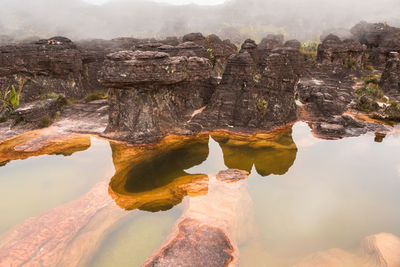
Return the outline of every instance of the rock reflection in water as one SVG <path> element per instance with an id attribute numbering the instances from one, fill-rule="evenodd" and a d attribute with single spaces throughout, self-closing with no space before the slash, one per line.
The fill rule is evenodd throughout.
<path id="1" fill-rule="evenodd" d="M 292 128 L 287 128 L 281 131 L 268 134 L 260 134 L 253 136 L 230 136 L 226 134 L 217 133 L 212 135 L 213 139 L 218 142 L 223 152 L 224 160 L 225 164 L 228 168 L 244 170 L 250 172 L 254 164 L 257 173 L 263 176 L 267 176 L 271 174 L 282 175 L 286 173 L 293 164 L 296 158 L 297 148 L 292 138 Z"/>
<path id="2" fill-rule="evenodd" d="M 208 176 L 204 174 L 187 174 L 185 170 L 202 163 L 208 157 L 208 136 L 193 138 L 184 141 L 180 140 L 164 141 L 155 148 L 149 149 L 145 149 L 136 154 L 127 151 L 123 152 L 124 148 L 114 146 L 113 153 L 114 156 L 128 155 L 134 161 L 126 165 L 127 159 L 113 159 L 116 164 L 116 173 L 110 182 L 109 193 L 120 207 L 128 210 L 139 209 L 154 212 L 163 210 L 167 210 L 180 203 L 186 195 L 201 195 L 207 193 Z M 124 149 L 130 150 L 129 146 Z"/>
<path id="3" fill-rule="evenodd" d="M 207 194 L 209 168 L 194 168 L 198 170 L 194 173 L 186 171 L 205 162 L 209 155 L 209 137 L 205 134 L 197 137 L 187 138 L 167 138 L 160 143 L 150 148 L 131 147 L 116 143 L 111 145 L 113 149 L 113 158 L 116 169 L 116 173 L 110 182 L 109 193 L 119 206 L 127 210 L 139 209 L 153 212 L 167 210 L 180 203 L 187 194 L 192 196 Z M 217 141 L 222 150 L 225 166 L 229 168 L 243 170 L 250 172 L 254 164 L 258 173 L 263 176 L 286 173 L 293 164 L 296 158 L 297 148 L 292 138 L 292 131 L 290 127 L 276 132 L 249 136 L 241 135 L 235 135 L 225 132 L 212 132 L 211 137 Z M 216 154 L 213 149 L 210 154 Z"/>

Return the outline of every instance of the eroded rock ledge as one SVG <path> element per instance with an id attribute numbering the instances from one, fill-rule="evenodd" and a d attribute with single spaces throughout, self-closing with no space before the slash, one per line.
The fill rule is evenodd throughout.
<path id="1" fill-rule="evenodd" d="M 235 132 L 266 132 L 300 120 L 309 122 L 315 134 L 319 137 L 332 139 L 359 135 L 372 130 L 382 137 L 391 127 L 380 125 L 382 121 L 393 122 L 400 121 L 400 94 L 399 71 L 400 29 L 383 24 L 361 22 L 351 29 L 351 38 L 343 39 L 329 33 L 319 46 L 313 59 L 304 53 L 304 45 L 295 40 L 284 41 L 283 36 L 270 34 L 259 43 L 249 39 L 244 42 L 239 50 L 228 40 L 222 40 L 216 35 L 204 36 L 200 33 L 191 33 L 180 38 L 170 37 L 162 40 L 150 39 L 120 38 L 109 40 L 88 40 L 75 43 L 64 37 L 55 37 L 30 43 L 12 45 L 0 47 L 0 92 L 12 85 L 17 87 L 24 83 L 21 95 L 22 112 L 16 111 L 13 123 L 8 123 L 7 133 L 25 128 L 38 128 L 42 119 L 51 118 L 49 123 L 71 115 L 70 111 L 85 107 L 53 105 L 59 101 L 45 99 L 61 94 L 80 100 L 97 91 L 104 92 L 109 88 L 109 111 L 108 126 L 103 134 L 109 138 L 140 144 L 156 142 L 168 135 L 194 135 L 219 129 Z M 22 119 L 33 122 L 22 127 L 17 125 Z M 94 130 L 85 125 L 85 132 L 99 132 L 100 126 Z M 0 130 L 7 127 L 0 123 Z"/>
<path id="2" fill-rule="evenodd" d="M 262 46 L 258 47 L 253 41 L 249 40 L 244 43 L 241 52 L 228 58 L 221 82 L 213 78 L 212 60 L 197 56 L 172 56 L 168 53 L 156 51 L 121 51 L 109 55 L 101 72 L 101 81 L 104 86 L 111 87 L 109 100 L 110 108 L 110 116 L 106 136 L 131 142 L 154 142 L 169 134 L 192 135 L 202 131 L 211 131 L 215 129 L 226 129 L 235 128 L 241 131 L 268 130 L 296 121 L 295 86 L 303 70 L 303 58 L 298 49 L 287 46 L 274 48 L 270 45 L 266 48 Z"/>

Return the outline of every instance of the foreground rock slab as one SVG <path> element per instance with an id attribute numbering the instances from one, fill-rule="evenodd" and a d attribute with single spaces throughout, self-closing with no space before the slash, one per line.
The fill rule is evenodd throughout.
<path id="1" fill-rule="evenodd" d="M 250 228 L 252 216 L 249 216 L 248 211 L 252 203 L 247 191 L 246 186 L 242 181 L 233 182 L 237 176 L 237 172 L 229 170 L 224 172 L 228 182 L 218 180 L 214 177 L 210 177 L 209 187 L 209 191 L 207 195 L 187 199 L 186 206 L 184 213 L 175 226 L 171 234 L 164 245 L 147 260 L 144 266 L 239 266 L 239 252 L 236 244 L 248 236 L 242 232 L 246 225 Z M 247 178 L 248 172 L 240 172 L 245 176 L 240 178 Z M 241 233 L 236 232 L 241 228 Z M 229 174 L 233 176 L 228 178 Z"/>
<path id="2" fill-rule="evenodd" d="M 233 248 L 229 240 L 222 230 L 208 225 L 202 225 L 199 221 L 189 218 L 182 221 L 178 226 L 179 232 L 175 239 L 162 249 L 159 255 L 154 258 L 150 263 L 143 265 L 148 267 L 165 266 L 203 266 L 207 267 L 218 266 L 226 266 L 233 260 L 233 256 L 231 255 Z"/>
<path id="3" fill-rule="evenodd" d="M 39 216 L 30 218 L 1 236 L 0 241 L 0 266 L 76 266 L 89 260 L 92 254 L 98 246 L 107 229 L 127 213 L 114 206 L 112 200 L 107 193 L 107 182 L 101 182 L 96 185 L 85 195 L 81 198 L 73 202 L 58 207 L 48 211 Z"/>

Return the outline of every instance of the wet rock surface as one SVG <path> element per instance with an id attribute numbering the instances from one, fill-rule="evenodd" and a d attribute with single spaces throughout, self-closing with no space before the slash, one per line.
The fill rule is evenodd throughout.
<path id="1" fill-rule="evenodd" d="M 147 266 L 196 266 L 226 266 L 233 260 L 233 256 L 231 254 L 233 248 L 229 240 L 222 230 L 208 225 L 202 225 L 199 221 L 189 218 L 182 221 L 179 225 L 179 232 L 175 239 L 162 249 L 159 255 L 143 266 Z"/>
<path id="2" fill-rule="evenodd" d="M 98 242 L 104 238 L 106 230 L 127 214 L 112 205 L 112 201 L 107 195 L 107 182 L 100 182 L 93 187 L 89 192 L 77 200 L 52 209 L 38 216 L 30 218 L 26 220 L 9 231 L 1 235 L 0 246 L 0 266 L 55 266 L 59 265 L 66 266 L 75 266 L 89 261 L 94 252 L 98 247 Z"/>
<path id="3" fill-rule="evenodd" d="M 239 170 L 235 169 L 229 169 L 227 170 L 221 171 L 217 173 L 216 177 L 217 179 L 225 182 L 230 183 L 245 179 L 248 177 L 249 173 L 246 171 Z"/>
<path id="4" fill-rule="evenodd" d="M 43 131 L 48 132 L 55 137 L 67 135 L 71 133 L 81 133 L 102 134 L 106 128 L 108 121 L 108 107 L 107 100 L 98 100 L 83 104 L 74 104 L 65 106 L 59 99 L 51 99 L 49 100 L 32 102 L 23 106 L 16 110 L 16 115 L 13 115 L 14 118 L 0 124 L 0 142 L 17 136 L 38 128 L 44 128 Z M 22 116 L 22 122 L 19 116 Z M 44 125 L 40 124 L 47 123 Z"/>

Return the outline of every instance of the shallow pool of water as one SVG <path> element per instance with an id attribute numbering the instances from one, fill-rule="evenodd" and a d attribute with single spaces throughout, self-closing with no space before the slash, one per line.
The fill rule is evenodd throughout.
<path id="1" fill-rule="evenodd" d="M 235 214 L 224 213 L 220 216 L 231 216 L 244 223 L 232 226 L 241 266 L 291 266 L 303 258 L 313 253 L 337 247 L 347 251 L 356 251 L 362 239 L 369 235 L 386 232 L 400 236 L 400 212 L 397 205 L 400 201 L 400 136 L 390 135 L 380 143 L 374 142 L 374 136 L 370 134 L 355 138 L 331 141 L 317 139 L 312 136 L 307 124 L 297 123 L 293 127 L 275 135 L 259 136 L 250 138 L 217 134 L 161 147 L 135 151 L 135 148 L 127 147 L 92 138 L 91 147 L 67 157 L 50 155 L 12 161 L 0 168 L 0 236 L 27 219 L 80 198 L 99 182 L 106 180 L 109 185 L 107 196 L 113 199 L 113 208 L 121 210 L 118 219 L 107 227 L 102 224 L 94 224 L 102 233 L 87 260 L 79 262 L 80 266 L 140 266 L 154 252 L 161 248 L 177 220 L 184 215 L 188 199 L 204 199 L 212 188 L 212 178 L 218 171 L 230 168 L 245 170 L 251 174 L 243 183 L 243 190 L 235 198 L 244 205 L 236 207 Z M 217 207 L 209 212 L 218 211 Z M 193 184 L 201 184 L 193 188 Z"/>

